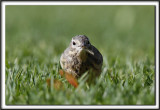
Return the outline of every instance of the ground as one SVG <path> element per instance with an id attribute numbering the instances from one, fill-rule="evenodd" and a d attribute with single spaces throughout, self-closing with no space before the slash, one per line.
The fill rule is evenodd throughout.
<path id="1" fill-rule="evenodd" d="M 75 105 L 73 104 L 100 105 L 151 105 L 155 104 L 155 68 L 154 55 L 155 51 L 154 40 L 154 31 L 155 27 L 154 20 L 154 6 L 6 6 L 6 13 L 5 62 L 5 97 L 7 105 L 23 105 L 27 104 L 46 105 L 63 105 L 67 104 Z M 78 88 L 74 88 L 71 84 L 68 83 L 66 79 L 59 74 L 60 64 L 59 66 L 60 55 L 68 46 L 72 37 L 81 34 L 89 37 L 90 41 L 102 54 L 104 59 L 101 76 L 96 79 L 96 84 L 86 84 L 83 78 L 78 79 Z M 63 89 L 58 90 L 51 85 L 49 88 L 46 81 L 49 77 L 52 81 L 56 79 L 60 80 L 63 84 Z"/>

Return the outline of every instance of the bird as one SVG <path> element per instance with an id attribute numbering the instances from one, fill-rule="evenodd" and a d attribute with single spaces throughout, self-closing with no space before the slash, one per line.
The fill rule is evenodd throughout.
<path id="1" fill-rule="evenodd" d="M 60 64 L 63 70 L 71 74 L 76 78 L 77 78 L 81 77 L 84 73 L 88 71 L 90 75 L 91 74 L 94 74 L 95 76 L 99 76 L 101 72 L 103 61 L 103 57 L 101 53 L 100 53 L 98 49 L 91 44 L 89 38 L 85 35 L 75 35 L 70 42 L 69 46 L 64 51 L 61 55 L 60 58 Z"/>

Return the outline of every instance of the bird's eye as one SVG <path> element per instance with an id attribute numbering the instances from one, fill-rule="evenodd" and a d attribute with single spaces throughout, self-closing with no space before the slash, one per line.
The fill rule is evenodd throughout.
<path id="1" fill-rule="evenodd" d="M 89 44 L 89 41 L 87 41 L 87 44 Z"/>
<path id="2" fill-rule="evenodd" d="M 73 40 L 73 45 L 77 45 L 76 44 Z"/>

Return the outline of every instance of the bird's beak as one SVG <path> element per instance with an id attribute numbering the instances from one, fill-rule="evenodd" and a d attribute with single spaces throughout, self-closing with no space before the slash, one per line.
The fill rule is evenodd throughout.
<path id="1" fill-rule="evenodd" d="M 87 49 L 85 45 L 82 45 L 81 48 L 85 51 L 91 54 L 91 55 L 95 55 L 94 54 L 91 50 Z"/>
<path id="2" fill-rule="evenodd" d="M 84 50 L 92 55 L 94 55 L 94 53 L 90 50 L 85 48 Z"/>

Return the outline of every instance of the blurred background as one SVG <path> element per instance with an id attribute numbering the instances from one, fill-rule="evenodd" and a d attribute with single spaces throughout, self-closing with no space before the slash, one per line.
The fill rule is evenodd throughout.
<path id="1" fill-rule="evenodd" d="M 82 34 L 88 36 L 92 44 L 99 49 L 102 54 L 108 56 L 108 61 L 110 58 L 110 56 L 114 57 L 118 56 L 122 59 L 128 56 L 138 58 L 149 56 L 150 58 L 154 58 L 154 6 L 6 6 L 6 55 L 8 59 L 14 55 L 33 56 L 41 58 L 48 57 L 53 57 L 61 54 L 64 50 L 69 44 L 72 37 Z"/>
<path id="2" fill-rule="evenodd" d="M 28 6 L 24 5 L 18 6 L 12 6 L 6 5 L 5 22 L 6 22 L 5 51 L 6 72 L 5 76 L 6 86 L 5 85 L 6 104 L 52 104 L 118 104 L 155 104 L 154 71 L 155 67 L 154 62 L 154 55 L 155 23 L 154 6 L 79 6 Z M 97 85 L 93 85 L 89 87 L 84 84 L 79 90 L 74 89 L 72 86 L 65 82 L 65 79 L 61 78 L 58 72 L 58 64 L 60 56 L 64 50 L 68 47 L 72 37 L 77 35 L 86 35 L 90 40 L 91 44 L 95 46 L 102 53 L 104 61 L 103 66 L 103 75 L 105 75 L 102 80 L 99 78 L 102 82 Z M 49 88 L 46 84 L 46 78 L 58 78 L 63 82 L 65 90 L 60 91 L 56 91 Z"/>

